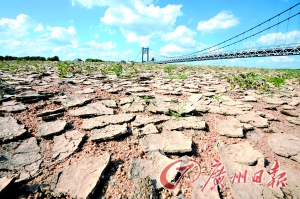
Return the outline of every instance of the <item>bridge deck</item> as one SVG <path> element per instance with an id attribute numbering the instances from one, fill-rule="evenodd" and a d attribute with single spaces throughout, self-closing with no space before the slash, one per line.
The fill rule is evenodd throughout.
<path id="1" fill-rule="evenodd" d="M 245 50 L 226 51 L 222 52 L 204 53 L 203 54 L 191 57 L 180 58 L 172 59 L 161 61 L 151 62 L 154 63 L 162 64 L 171 63 L 186 62 L 197 61 L 216 60 L 223 59 L 244 58 L 257 57 L 280 56 L 300 55 L 300 43 L 296 44 L 281 45 L 277 46 L 262 47 L 255 49 L 254 48 Z"/>

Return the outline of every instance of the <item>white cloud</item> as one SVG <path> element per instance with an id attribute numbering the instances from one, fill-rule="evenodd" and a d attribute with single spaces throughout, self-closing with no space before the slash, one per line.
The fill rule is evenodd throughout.
<path id="1" fill-rule="evenodd" d="M 179 25 L 174 31 L 163 34 L 162 35 L 162 39 L 165 41 L 171 42 L 161 48 L 160 49 L 160 53 L 169 57 L 192 53 L 198 51 L 207 47 L 207 46 L 201 43 L 196 41 L 194 38 L 197 34 L 198 33 L 190 29 L 183 25 Z"/>
<path id="2" fill-rule="evenodd" d="M 41 25 L 43 24 L 38 24 L 38 26 L 33 30 L 36 31 L 41 31 L 45 28 Z"/>
<path id="3" fill-rule="evenodd" d="M 300 31 L 296 30 L 293 30 L 295 31 L 291 31 L 286 33 L 277 32 L 279 33 L 271 33 L 264 35 L 257 39 L 257 42 L 265 44 L 274 45 L 276 40 L 276 45 L 280 44 L 289 43 L 295 43 L 299 42 L 300 38 Z"/>
<path id="4" fill-rule="evenodd" d="M 102 43 L 95 42 L 93 39 L 92 41 L 88 42 L 87 43 L 88 46 L 94 48 L 92 49 L 97 49 L 110 50 L 116 48 L 117 45 L 111 41 Z"/>
<path id="5" fill-rule="evenodd" d="M 167 45 L 160 48 L 160 52 L 165 55 L 172 53 L 181 53 L 185 52 L 185 49 L 175 44 L 167 44 Z"/>
<path id="6" fill-rule="evenodd" d="M 80 2 L 87 7 L 94 6 L 109 6 L 107 10 L 105 11 L 104 16 L 100 18 L 101 22 L 108 25 L 113 25 L 117 26 L 125 37 L 127 42 L 137 42 L 146 47 L 149 43 L 151 38 L 158 35 L 161 32 L 169 32 L 174 25 L 176 21 L 177 17 L 182 15 L 181 9 L 182 5 L 168 5 L 164 7 L 154 6 L 156 5 L 152 4 L 152 0 L 137 0 L 119 1 L 115 0 L 111 1 L 89 1 L 77 0 L 77 2 Z M 116 32 L 107 31 L 111 34 L 113 34 Z"/>
<path id="7" fill-rule="evenodd" d="M 193 45 L 197 42 L 192 38 L 198 34 L 194 31 L 190 29 L 183 25 L 179 25 L 173 32 L 168 33 L 163 36 L 163 39 L 166 41 L 170 41 L 182 44 L 183 45 Z"/>
<path id="8" fill-rule="evenodd" d="M 127 50 L 123 53 L 126 55 L 130 54 L 134 51 L 132 50 Z"/>
<path id="9" fill-rule="evenodd" d="M 6 37 L 4 38 L 10 37 L 8 38 L 16 37 L 20 37 L 24 36 L 28 34 L 28 30 L 36 26 L 36 22 L 31 18 L 27 15 L 23 14 L 19 14 L 15 19 L 4 18 L 0 19 L 0 35 L 2 38 Z"/>
<path id="10" fill-rule="evenodd" d="M 47 26 L 47 30 L 52 32 L 45 34 L 39 39 L 44 40 L 50 41 L 52 42 L 63 45 L 68 45 L 72 44 L 73 45 L 77 45 L 78 41 L 78 36 L 74 27 L 73 26 L 67 27 L 69 28 L 57 27 L 53 27 Z"/>
<path id="11" fill-rule="evenodd" d="M 105 31 L 112 35 L 116 33 L 116 30 L 108 29 L 110 28 L 105 28 L 104 31 Z"/>
<path id="12" fill-rule="evenodd" d="M 150 42 L 151 35 L 141 36 L 139 36 L 132 32 L 130 32 L 125 35 L 127 43 L 128 42 L 136 42 L 140 43 L 140 46 L 143 47 L 148 47 Z"/>
<path id="13" fill-rule="evenodd" d="M 142 46 L 146 46 L 150 44 L 150 39 L 160 34 L 160 32 L 169 32 L 174 25 L 176 21 L 177 17 L 182 15 L 181 9 L 182 5 L 168 5 L 164 7 L 155 6 L 153 3 L 153 0 L 128 0 L 124 1 L 120 0 L 72 0 L 72 5 L 75 5 L 77 3 L 87 8 L 91 8 L 95 6 L 108 7 L 104 14 L 100 19 L 101 22 L 108 25 L 113 25 L 117 26 L 125 37 L 127 42 L 138 42 Z M 105 30 L 111 34 L 115 34 L 115 31 Z"/>
<path id="14" fill-rule="evenodd" d="M 230 11 L 222 11 L 215 16 L 207 21 L 200 21 L 198 24 L 197 30 L 204 32 L 206 32 L 221 29 L 226 29 L 237 25 L 238 23 L 239 25 L 239 19 L 234 16 Z"/>

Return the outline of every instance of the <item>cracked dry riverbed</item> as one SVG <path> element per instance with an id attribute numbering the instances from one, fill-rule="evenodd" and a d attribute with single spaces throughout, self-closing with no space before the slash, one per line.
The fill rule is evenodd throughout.
<path id="1" fill-rule="evenodd" d="M 245 73 L 250 71 L 261 72 L 257 69 L 203 67 L 199 70 L 191 70 L 187 79 L 167 79 L 166 75 L 155 70 L 148 70 L 127 78 L 110 74 L 104 75 L 100 73 L 82 74 L 72 74 L 65 78 L 59 78 L 54 71 L 54 65 L 48 64 L 43 73 L 29 72 L 20 72 L 12 74 L 0 70 L 0 77 L 7 80 L 1 88 L 3 95 L 0 106 L 0 198 L 100 198 L 98 199 L 151 198 L 235 198 L 300 198 L 300 82 L 294 79 L 286 80 L 286 84 L 279 89 L 272 86 L 265 92 L 253 89 L 242 89 L 237 86 L 233 87 L 224 79 L 224 74 Z M 171 191 L 164 189 L 159 179 L 160 173 L 166 165 L 186 156 L 192 158 L 199 163 L 201 168 L 195 168 L 182 178 L 175 190 Z M 273 165 L 278 159 L 280 170 L 287 173 L 286 187 L 268 187 Z M 212 179 L 206 186 L 206 181 L 214 170 L 213 166 L 216 160 L 220 161 L 226 170 L 222 183 L 210 190 L 213 185 Z M 247 170 L 248 174 L 245 183 L 231 183 L 233 174 Z M 264 172 L 261 185 L 252 182 L 252 176 L 258 171 Z M 190 183 L 189 179 L 196 175 L 200 169 L 201 175 L 195 182 Z M 175 178 L 176 173 L 173 169 L 168 176 L 170 180 Z M 161 69 L 167 65 L 160 65 Z"/>

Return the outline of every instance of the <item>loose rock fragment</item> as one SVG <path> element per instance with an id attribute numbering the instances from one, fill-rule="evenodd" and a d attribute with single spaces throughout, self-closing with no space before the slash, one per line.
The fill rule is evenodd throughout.
<path id="1" fill-rule="evenodd" d="M 39 124 L 38 127 L 38 133 L 43 137 L 49 136 L 62 132 L 65 128 L 67 124 L 67 122 L 63 120 L 56 120 L 58 121 L 48 122 L 44 122 Z"/>
<path id="2" fill-rule="evenodd" d="M 88 157 L 81 160 L 71 165 L 64 168 L 60 176 L 53 192 L 53 196 L 57 197 L 61 197 L 65 195 L 69 195 L 73 198 L 83 199 L 90 198 L 96 189 L 97 185 L 103 182 L 101 180 L 101 176 L 104 170 L 110 162 L 110 154 L 106 152 L 102 155 L 97 157 Z"/>
<path id="3" fill-rule="evenodd" d="M 0 198 L 9 198 L 8 194 L 9 196 L 8 190 L 14 182 L 14 178 L 11 178 L 3 177 L 1 178 L 0 179 Z"/>
<path id="4" fill-rule="evenodd" d="M 150 134 L 154 134 L 159 133 L 159 132 L 155 126 L 156 125 L 150 124 L 146 125 L 145 127 L 141 128 L 137 128 L 133 130 L 133 134 L 138 137 L 142 137 L 142 136 Z"/>
<path id="5" fill-rule="evenodd" d="M 110 125 L 100 129 L 94 129 L 91 131 L 91 135 L 90 139 L 93 141 L 97 141 L 113 139 L 120 136 L 124 135 L 128 133 L 127 124 L 122 124 L 124 125 Z"/>
<path id="6" fill-rule="evenodd" d="M 237 116 L 236 118 L 239 120 L 240 120 L 240 122 L 252 124 L 250 125 L 261 128 L 267 128 L 269 126 L 268 119 L 261 117 L 260 113 L 253 112 L 249 112 L 249 113 Z"/>
<path id="7" fill-rule="evenodd" d="M 158 151 L 154 151 L 147 154 L 148 159 L 147 160 L 143 159 L 132 158 L 130 162 L 129 172 L 129 179 L 137 179 L 144 178 L 148 176 L 149 176 L 155 188 L 158 189 L 162 188 L 159 178 L 160 173 L 163 168 L 174 161 L 174 160 L 171 159 L 163 155 Z M 174 179 L 175 176 L 177 172 L 177 171 L 174 166 L 174 169 L 170 169 L 168 173 L 168 179 Z"/>
<path id="8" fill-rule="evenodd" d="M 30 179 L 36 175 L 38 171 L 39 167 L 41 163 L 40 147 L 38 146 L 37 141 L 35 137 L 34 137 L 18 142 L 11 142 L 7 144 L 2 144 L 3 150 L 0 150 L 1 159 L 0 164 L 0 169 L 13 170 L 15 170 L 22 175 L 16 180 L 18 181 Z"/>
<path id="9" fill-rule="evenodd" d="M 223 142 L 219 142 L 217 146 L 217 150 L 219 154 L 222 165 L 227 169 L 225 174 L 231 182 L 227 184 L 229 184 L 231 193 L 234 198 L 255 198 L 259 199 L 272 198 L 283 198 L 283 194 L 280 188 L 275 187 L 271 189 L 265 185 L 270 180 L 270 176 L 266 170 L 264 166 L 264 156 L 260 152 L 256 150 L 246 141 L 242 143 L 229 145 L 225 145 Z M 262 177 L 262 183 L 259 185 L 251 182 L 251 178 L 254 174 L 262 169 L 264 173 Z M 247 175 L 245 179 L 241 177 L 241 183 L 237 183 L 237 177 L 234 175 L 244 175 L 245 170 L 247 171 Z M 209 189 L 209 187 L 206 188 Z"/>
<path id="10" fill-rule="evenodd" d="M 84 134 L 77 131 L 78 130 L 72 130 L 74 131 L 69 131 L 59 136 L 54 136 L 54 145 L 52 150 L 53 152 L 53 158 L 57 158 L 58 160 L 62 160 L 73 154 L 77 149 L 78 151 L 78 147 L 82 141 L 84 136 Z"/>
<path id="11" fill-rule="evenodd" d="M 151 134 L 144 137 L 140 140 L 140 143 L 143 148 L 145 152 L 151 151 L 160 150 L 167 153 L 180 153 L 191 152 L 192 150 L 192 142 L 191 138 L 186 137 L 185 135 L 178 131 L 164 131 L 160 134 Z"/>
<path id="12" fill-rule="evenodd" d="M 83 107 L 77 108 L 79 109 L 69 111 L 70 116 L 75 116 L 84 117 L 93 116 L 110 115 L 114 114 L 114 112 L 112 108 L 108 108 L 100 102 L 96 102 L 87 105 Z"/>
<path id="13" fill-rule="evenodd" d="M 216 131 L 221 135 L 227 136 L 230 137 L 244 137 L 243 129 L 243 125 L 238 120 L 233 117 L 227 117 L 226 120 L 221 120 L 217 118 L 216 119 Z"/>
<path id="14" fill-rule="evenodd" d="M 27 108 L 24 104 L 20 103 L 15 103 L 17 104 L 9 105 L 3 105 L 5 106 L 1 108 L 0 111 L 1 112 L 14 112 L 12 113 L 16 112 L 20 112 L 27 109 Z"/>
<path id="15" fill-rule="evenodd" d="M 172 120 L 174 119 L 168 120 L 168 121 L 164 123 L 164 128 L 168 130 L 175 130 L 188 129 L 203 130 L 206 128 L 206 124 L 205 121 L 200 120 L 200 118 L 198 117 L 193 116 L 189 117 L 180 118 L 177 120 Z"/>
<path id="16" fill-rule="evenodd" d="M 5 141 L 9 140 L 14 139 L 25 134 L 27 132 L 26 129 L 23 128 L 26 126 L 19 124 L 18 124 L 17 120 L 12 117 L 0 117 L 0 139 L 1 141 Z"/>
<path id="17" fill-rule="evenodd" d="M 80 106 L 84 104 L 93 100 L 95 98 L 93 97 L 74 96 L 70 96 L 65 99 L 60 99 L 60 102 L 67 108 L 68 108 L 76 106 Z"/>
<path id="18" fill-rule="evenodd" d="M 127 123 L 134 119 L 135 117 L 135 115 L 131 114 L 117 114 L 119 115 L 114 115 L 100 116 L 93 118 L 88 119 L 84 119 L 82 124 L 81 127 L 82 129 L 87 130 L 91 130 L 95 128 L 100 128 L 106 126 L 110 124 L 120 124 Z"/>
<path id="19" fill-rule="evenodd" d="M 268 140 L 267 142 L 269 147 L 274 151 L 274 153 L 278 154 L 278 155 L 286 157 L 295 156 L 299 153 L 300 153 L 300 138 L 286 133 L 275 133 L 270 135 L 269 134 Z"/>

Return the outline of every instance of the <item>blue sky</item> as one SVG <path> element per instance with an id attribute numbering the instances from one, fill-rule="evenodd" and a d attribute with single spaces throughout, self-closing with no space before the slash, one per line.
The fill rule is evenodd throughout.
<path id="1" fill-rule="evenodd" d="M 72 60 L 76 58 L 97 58 L 109 61 L 135 60 L 142 47 L 148 47 L 153 51 L 166 56 L 176 56 L 195 52 L 228 39 L 264 21 L 286 9 L 296 4 L 299 0 L 249 0 L 245 1 L 227 0 L 103 0 L 0 0 L 0 55 L 25 56 L 43 56 L 47 57 L 57 55 L 62 60 Z M 275 57 L 248 59 L 238 59 L 198 62 L 192 64 L 211 65 L 223 65 L 272 68 L 299 68 L 300 57 L 295 56 Z M 294 21 L 291 20 L 288 29 L 283 25 L 265 32 L 246 42 L 251 43 L 257 46 L 266 44 L 263 37 L 277 35 L 278 38 L 290 38 L 292 43 L 298 34 L 297 25 L 298 16 Z M 284 16 L 277 18 L 272 22 L 280 21 Z M 300 5 L 293 11 L 300 12 Z M 136 61 L 141 61 L 140 55 Z"/>

